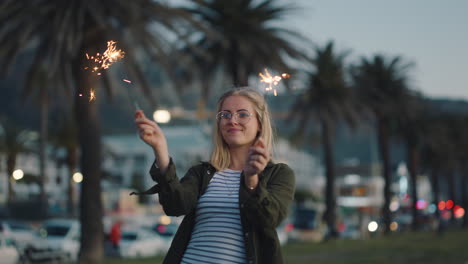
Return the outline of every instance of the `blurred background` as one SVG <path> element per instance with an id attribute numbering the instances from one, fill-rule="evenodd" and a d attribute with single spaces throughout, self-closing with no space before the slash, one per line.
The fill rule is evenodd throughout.
<path id="1" fill-rule="evenodd" d="M 87 263 L 120 263 L 129 258 L 158 264 L 167 250 L 182 217 L 167 217 L 158 204 L 158 196 L 130 196 L 131 191 L 143 191 L 155 185 L 147 173 L 154 160 L 153 151 L 138 138 L 133 121 L 135 109 L 140 108 L 162 126 L 180 178 L 192 165 L 209 159 L 216 101 L 221 94 L 234 87 L 251 86 L 263 93 L 272 113 L 276 138 L 273 161 L 287 163 L 295 172 L 297 184 L 294 203 L 288 218 L 277 229 L 288 263 L 453 263 L 466 263 L 468 256 L 460 247 L 467 242 L 468 217 L 465 213 L 468 203 L 468 97 L 468 35 L 466 31 L 468 2 L 459 0 L 443 3 L 435 0 L 395 1 L 218 0 L 138 1 L 51 0 L 17 1 L 5 0 L 0 3 L 0 239 L 0 263 L 72 262 Z M 436 250 L 434 255 L 422 255 L 428 249 Z M 400 252 L 399 258 L 391 258 L 394 252 Z"/>

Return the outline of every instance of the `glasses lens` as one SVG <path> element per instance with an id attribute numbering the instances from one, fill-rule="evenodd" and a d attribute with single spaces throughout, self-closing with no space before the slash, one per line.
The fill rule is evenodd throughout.
<path id="1" fill-rule="evenodd" d="M 243 123 L 245 123 L 249 121 L 251 115 L 250 114 L 248 111 L 241 111 L 237 112 L 237 118 L 238 122 Z"/>
<path id="2" fill-rule="evenodd" d="M 217 116 L 218 120 L 225 119 L 223 120 L 228 120 L 232 118 L 232 114 L 230 112 L 224 111 L 222 111 L 218 113 Z"/>

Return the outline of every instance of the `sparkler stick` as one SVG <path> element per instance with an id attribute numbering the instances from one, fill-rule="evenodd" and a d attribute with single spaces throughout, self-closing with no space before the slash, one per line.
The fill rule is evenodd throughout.
<path id="1" fill-rule="evenodd" d="M 135 97 L 131 91 L 130 86 L 128 85 L 126 85 L 130 100 L 132 101 L 135 108 L 135 110 L 140 110 L 141 108 L 138 103 Z M 121 80 L 129 84 L 131 84 L 133 83 L 129 80 L 127 79 L 123 79 Z"/>
<path id="2" fill-rule="evenodd" d="M 260 81 L 265 83 L 269 85 L 264 89 L 267 91 L 273 90 L 274 97 L 275 96 L 277 96 L 277 92 L 276 87 L 282 79 L 285 79 L 290 77 L 291 76 L 287 73 L 284 73 L 279 76 L 277 75 L 273 76 L 269 73 L 267 69 L 265 69 L 265 74 L 261 73 L 259 73 L 260 79 L 261 77 Z"/>

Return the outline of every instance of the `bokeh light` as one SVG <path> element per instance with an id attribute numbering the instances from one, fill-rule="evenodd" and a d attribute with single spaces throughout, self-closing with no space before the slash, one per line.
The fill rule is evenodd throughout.
<path id="1" fill-rule="evenodd" d="M 74 182 L 77 183 L 78 183 L 82 182 L 83 178 L 83 175 L 79 172 L 75 172 L 72 177 Z"/>
<path id="2" fill-rule="evenodd" d="M 426 208 L 427 208 L 428 204 L 427 201 L 426 201 L 422 199 L 421 199 L 417 201 L 416 204 L 416 208 L 420 210 L 422 210 Z"/>
<path id="3" fill-rule="evenodd" d="M 18 170 L 13 171 L 12 175 L 15 180 L 19 180 L 23 178 L 24 176 L 24 172 L 20 169 L 16 169 Z"/>
<path id="4" fill-rule="evenodd" d="M 464 216 L 465 212 L 464 208 L 460 207 L 462 206 L 456 205 L 453 210 L 454 214 L 454 217 L 457 218 L 462 218 Z"/>
<path id="5" fill-rule="evenodd" d="M 449 210 L 453 208 L 454 204 L 455 203 L 451 200 L 447 200 L 449 201 L 446 201 L 446 209 L 448 209 Z"/>
<path id="6" fill-rule="evenodd" d="M 392 200 L 394 201 L 391 201 L 389 208 L 392 212 L 394 212 L 398 210 L 400 205 L 399 206 L 399 202 L 396 200 Z"/>
<path id="7" fill-rule="evenodd" d="M 442 211 L 443 210 L 445 210 L 446 206 L 446 205 L 445 201 L 439 201 L 438 205 L 438 209 Z"/>
<path id="8" fill-rule="evenodd" d="M 398 223 L 394 221 L 390 224 L 390 230 L 392 231 L 396 231 L 398 228 Z"/>
<path id="9" fill-rule="evenodd" d="M 167 225 L 171 223 L 171 218 L 169 216 L 165 215 L 164 215 L 159 218 L 159 222 L 164 225 Z"/>
<path id="10" fill-rule="evenodd" d="M 370 232 L 374 232 L 377 231 L 378 227 L 378 223 L 375 221 L 371 221 L 368 225 L 368 229 Z"/>
<path id="11" fill-rule="evenodd" d="M 153 114 L 153 119 L 158 123 L 168 123 L 171 119 L 171 115 L 169 111 L 167 110 L 156 110 Z"/>

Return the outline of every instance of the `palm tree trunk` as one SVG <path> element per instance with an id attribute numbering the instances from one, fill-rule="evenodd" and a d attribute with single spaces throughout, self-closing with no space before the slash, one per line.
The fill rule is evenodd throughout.
<path id="1" fill-rule="evenodd" d="M 43 84 L 40 88 L 40 130 L 39 151 L 39 155 L 40 163 L 39 161 L 40 173 L 40 179 L 39 183 L 40 195 L 39 199 L 40 201 L 40 215 L 46 217 L 47 215 L 47 197 L 45 187 L 46 181 L 47 181 L 45 169 L 46 167 L 46 147 L 47 143 L 48 121 L 48 101 L 47 90 Z"/>
<path id="2" fill-rule="evenodd" d="M 235 39 L 230 41 L 231 48 L 229 66 L 231 72 L 231 76 L 233 81 L 234 86 L 240 87 L 241 86 L 247 86 L 248 84 L 247 78 L 244 73 L 243 75 L 243 70 L 239 68 L 240 66 L 239 61 L 238 63 L 239 57 L 239 48 L 238 43 Z"/>
<path id="3" fill-rule="evenodd" d="M 333 146 L 331 141 L 330 126 L 329 120 L 325 118 L 321 118 L 322 135 L 325 165 L 326 169 L 326 191 L 325 189 L 326 204 L 325 219 L 328 227 L 328 231 L 327 238 L 337 238 L 339 235 L 336 229 L 336 205 L 335 182 L 335 173 L 333 151 Z"/>
<path id="4" fill-rule="evenodd" d="M 382 214 L 384 226 L 384 234 L 388 234 L 390 232 L 391 214 L 389 206 L 391 199 L 391 192 L 390 188 L 391 184 L 391 177 L 389 145 L 389 133 L 387 125 L 387 120 L 380 118 L 377 122 L 377 132 L 379 151 L 382 164 L 382 172 L 384 179 L 384 204 L 382 210 Z"/>
<path id="5" fill-rule="evenodd" d="M 98 106 L 96 101 L 89 102 L 88 98 L 91 87 L 96 87 L 97 83 L 96 75 L 82 71 L 81 65 L 84 65 L 84 61 L 78 61 L 73 64 L 76 65 L 75 72 L 78 77 L 77 82 L 77 91 L 75 97 L 76 116 L 78 127 L 78 137 L 81 150 L 81 168 L 83 176 L 80 201 L 81 243 L 79 262 L 89 264 L 99 263 L 103 258 L 103 235 L 102 214 L 101 187 L 100 183 L 101 177 L 101 134 L 98 117 Z M 86 49 L 82 49 L 81 54 L 85 54 Z"/>
<path id="6" fill-rule="evenodd" d="M 76 205 L 77 205 L 76 198 L 76 193 L 75 184 L 73 180 L 73 175 L 76 171 L 77 154 L 77 150 L 74 148 L 68 148 L 67 151 L 67 158 L 66 158 L 69 175 L 68 184 L 68 195 L 67 204 L 69 216 L 70 215 L 74 217 L 77 216 Z"/>
<path id="7" fill-rule="evenodd" d="M 419 229 L 419 221 L 417 205 L 418 197 L 417 187 L 418 183 L 417 178 L 417 157 L 418 153 L 416 148 L 409 143 L 407 143 L 407 160 L 409 176 L 411 181 L 411 188 L 412 206 L 411 210 L 412 214 L 412 230 L 415 231 Z"/>
<path id="8" fill-rule="evenodd" d="M 456 186 L 455 182 L 456 182 L 455 176 L 456 178 L 456 173 L 454 169 L 452 168 L 451 167 L 448 171 L 449 175 L 448 175 L 449 195 L 449 199 L 453 201 L 454 205 L 458 204 L 457 203 L 456 194 Z M 450 222 L 452 226 L 454 226 L 456 222 L 454 212 L 452 207 L 452 210 L 450 210 L 451 214 Z"/>
<path id="9" fill-rule="evenodd" d="M 15 197 L 15 193 L 13 187 L 13 182 L 14 180 L 12 176 L 14 169 L 16 165 L 16 161 L 17 153 L 8 153 L 7 156 L 6 160 L 7 174 L 8 190 L 8 194 L 7 201 L 9 205 L 13 201 Z"/>
<path id="10" fill-rule="evenodd" d="M 433 199 L 433 203 L 438 206 L 438 204 L 440 200 L 440 188 L 439 179 L 440 169 L 439 169 L 436 164 L 432 169 L 431 178 L 432 176 L 432 185 Z M 443 229 L 440 212 L 438 208 L 437 208 L 435 212 L 435 217 L 438 224 L 437 228 L 437 232 L 440 234 L 442 233 Z"/>
<path id="11" fill-rule="evenodd" d="M 468 160 L 465 159 L 465 160 L 461 162 L 460 167 L 463 168 L 461 172 L 461 191 L 462 203 L 461 207 L 465 209 L 465 213 L 463 216 L 462 228 L 468 228 L 468 190 L 468 174 L 467 176 L 468 170 Z"/>

